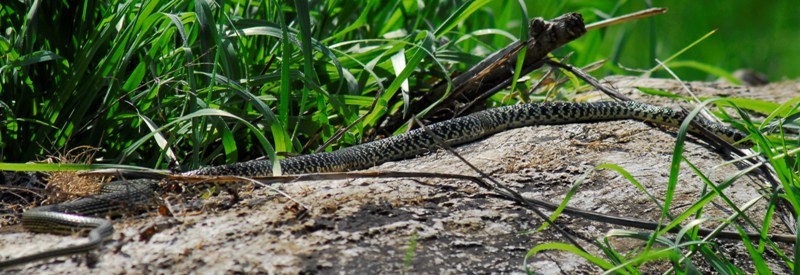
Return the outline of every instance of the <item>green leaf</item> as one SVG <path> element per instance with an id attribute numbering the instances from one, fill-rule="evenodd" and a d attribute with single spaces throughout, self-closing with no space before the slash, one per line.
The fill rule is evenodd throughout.
<path id="1" fill-rule="evenodd" d="M 477 0 L 475 1 L 468 1 L 463 4 L 444 21 L 434 32 L 434 36 L 437 38 L 441 37 L 467 18 L 468 17 L 481 8 L 491 2 L 490 0 Z"/>
<path id="2" fill-rule="evenodd" d="M 228 163 L 233 163 L 239 161 L 238 156 L 238 148 L 234 139 L 233 134 L 229 128 L 224 125 L 218 125 L 216 129 L 219 129 L 221 133 L 223 147 L 225 151 L 226 161 Z"/>
<path id="3" fill-rule="evenodd" d="M 392 82 L 387 89 L 382 98 L 387 101 L 399 90 L 402 84 L 406 81 L 422 60 L 427 54 L 424 48 L 430 48 L 432 44 L 432 40 L 428 32 L 422 32 L 416 37 L 421 40 L 410 52 L 411 56 L 403 69 Z M 404 106 L 411 104 L 404 100 Z M 404 107 L 404 115 L 406 115 L 407 107 Z"/>
<path id="4" fill-rule="evenodd" d="M 30 54 L 24 55 L 15 61 L 10 62 L 13 66 L 22 67 L 38 63 L 50 61 L 55 60 L 62 59 L 62 57 L 50 51 L 43 50 L 41 51 L 37 51 Z"/>
<path id="5" fill-rule="evenodd" d="M 343 29 L 330 36 L 326 38 L 322 41 L 324 43 L 335 40 L 369 23 L 367 20 L 369 16 L 371 11 L 375 5 L 380 5 L 382 1 L 367 1 L 367 5 L 362 11 L 358 18 L 353 22 L 349 24 Z"/>
<path id="6" fill-rule="evenodd" d="M 304 83 L 306 83 L 301 91 L 299 109 L 297 113 L 301 114 L 305 112 L 306 102 L 308 95 L 310 83 L 319 87 L 317 79 L 316 72 L 313 66 L 313 54 L 312 47 L 314 43 L 311 33 L 310 14 L 307 1 L 294 1 L 297 12 L 297 16 L 295 20 L 299 23 L 302 42 L 301 46 L 304 64 L 303 68 L 304 76 Z M 327 118 L 325 107 L 317 110 L 326 118 Z M 299 124 L 295 124 L 291 137 L 294 138 L 297 128 Z M 324 100 L 320 98 L 318 102 L 324 104 Z M 286 33 L 284 37 L 288 38 L 288 33 Z"/>
<path id="7" fill-rule="evenodd" d="M 667 64 L 669 63 L 674 59 L 701 42 L 716 32 L 716 30 L 712 30 L 712 31 L 703 36 L 696 40 L 692 43 L 666 59 L 662 62 L 663 64 L 672 66 L 671 64 Z M 643 76 L 645 77 L 649 77 L 653 72 L 661 68 L 661 65 L 659 65 L 655 67 L 646 72 Z"/>
<path id="8" fill-rule="evenodd" d="M 146 70 L 145 63 L 141 61 L 136 67 L 122 86 L 122 90 L 128 92 L 132 91 L 138 88 L 145 76 Z"/>
<path id="9" fill-rule="evenodd" d="M 402 77 L 401 74 L 407 67 L 405 56 L 405 51 L 406 50 L 402 49 L 390 57 L 391 62 L 396 78 Z M 401 94 L 404 102 L 403 107 L 403 114 L 407 113 L 410 102 L 409 92 L 410 88 L 409 89 L 408 78 L 402 80 L 400 83 Z M 390 85 L 390 90 L 392 87 Z"/>
<path id="10" fill-rule="evenodd" d="M 69 171 L 95 170 L 100 169 L 109 169 L 113 168 L 133 170 L 149 170 L 149 169 L 136 166 L 113 164 L 74 164 L 66 163 L 62 164 L 54 163 L 56 164 L 44 163 L 6 163 L 0 162 L 0 170 L 7 171 L 33 171 L 46 172 Z"/>
<path id="11" fill-rule="evenodd" d="M 724 106 L 733 107 L 734 105 L 740 108 L 749 110 L 761 113 L 765 115 L 768 115 L 772 113 L 780 107 L 780 104 L 768 101 L 763 100 L 742 98 L 737 98 L 731 97 L 716 102 L 717 105 Z M 710 99 L 708 98 L 700 98 L 703 100 Z"/>
<path id="12" fill-rule="evenodd" d="M 373 101 L 374 101 L 374 98 L 367 96 L 345 95 L 343 97 L 344 104 L 349 105 L 354 105 L 363 107 L 367 107 L 371 106 Z"/>
<path id="13" fill-rule="evenodd" d="M 745 246 L 755 266 L 757 274 L 765 275 L 772 274 L 771 270 L 767 265 L 762 255 L 758 250 L 754 248 L 746 232 L 740 226 L 736 225 L 735 227 L 739 233 L 742 238 L 742 242 Z"/>
<path id="14" fill-rule="evenodd" d="M 529 274 L 532 273 L 527 264 L 529 259 L 536 254 L 542 251 L 549 250 L 559 250 L 569 252 L 577 255 L 583 258 L 605 270 L 613 269 L 614 265 L 600 258 L 590 254 L 570 244 L 552 242 L 538 245 L 529 250 L 524 258 L 523 264 L 525 269 Z"/>
<path id="15" fill-rule="evenodd" d="M 556 219 L 563 211 L 566 208 L 569 201 L 577 192 L 580 187 L 586 179 L 592 172 L 594 170 L 589 170 L 579 177 L 575 182 L 567 193 L 565 197 L 561 202 L 555 211 L 550 215 L 549 220 L 553 223 Z M 550 223 L 543 223 L 540 227 L 536 229 L 537 232 L 545 229 L 549 227 Z"/>
<path id="16" fill-rule="evenodd" d="M 280 165 L 274 149 L 261 132 L 259 128 L 253 125 L 246 120 L 225 111 L 214 109 L 202 109 L 195 112 L 178 118 L 152 131 L 133 143 L 125 151 L 125 155 L 129 155 L 149 139 L 160 133 L 162 131 L 179 123 L 190 121 L 195 118 L 202 117 L 225 117 L 234 119 L 245 126 L 252 131 L 272 162 L 274 175 L 280 175 L 280 167 L 274 167 Z"/>
<path id="17" fill-rule="evenodd" d="M 685 100 L 692 99 L 690 98 L 679 95 L 669 92 L 651 88 L 643 87 L 637 87 L 635 88 L 646 94 L 671 98 Z"/>
<path id="18" fill-rule="evenodd" d="M 278 117 L 277 121 L 278 125 L 288 125 L 289 107 L 289 100 L 291 92 L 289 85 L 290 83 L 289 73 L 291 69 L 292 44 L 289 38 L 289 32 L 288 27 L 284 22 L 284 18 L 283 11 L 279 10 L 278 11 L 281 29 L 281 59 L 280 76 L 281 76 L 279 97 L 278 104 Z M 290 152 L 291 148 L 291 139 L 289 138 L 279 144 L 276 139 L 276 149 L 280 152 Z"/>
<path id="19" fill-rule="evenodd" d="M 741 81 L 737 78 L 733 76 L 733 74 L 721 68 L 704 63 L 692 60 L 686 61 L 673 61 L 668 64 L 670 68 L 679 68 L 684 67 L 693 68 L 724 79 L 729 82 L 736 85 L 742 85 Z"/>
<path id="20" fill-rule="evenodd" d="M 149 117 L 145 116 L 140 113 L 137 113 L 140 119 L 145 122 L 150 131 L 154 133 L 153 136 L 162 152 L 165 152 L 168 157 L 172 160 L 177 160 L 178 158 L 168 145 L 169 143 L 165 137 L 157 130 L 159 128 Z"/>

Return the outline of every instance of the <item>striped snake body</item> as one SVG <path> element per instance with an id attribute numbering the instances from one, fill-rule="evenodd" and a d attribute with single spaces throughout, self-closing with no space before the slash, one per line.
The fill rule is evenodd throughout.
<path id="1" fill-rule="evenodd" d="M 631 119 L 678 127 L 685 117 L 684 113 L 667 108 L 631 101 L 624 102 L 607 102 L 579 103 L 557 102 L 524 104 L 501 107 L 478 112 L 465 116 L 429 125 L 426 129 L 451 146 L 470 142 L 510 128 L 538 125 L 551 125 Z M 372 142 L 346 148 L 336 151 L 305 155 L 283 160 L 279 163 L 284 174 L 297 174 L 342 171 L 364 169 L 389 161 L 412 157 L 426 152 L 438 146 L 436 140 L 423 129 L 416 129 L 407 133 Z M 270 176 L 272 171 L 270 160 L 259 160 L 202 168 L 184 173 L 187 175 L 228 175 L 251 176 Z M 734 144 L 747 136 L 738 130 L 709 121 L 697 116 L 694 121 L 702 127 L 726 141 Z M 696 134 L 702 130 L 690 126 L 690 131 Z"/>
<path id="2" fill-rule="evenodd" d="M 436 141 L 441 141 L 446 145 L 451 146 L 470 142 L 507 129 L 535 125 L 548 125 L 632 119 L 677 127 L 685 118 L 684 112 L 632 101 L 620 102 L 568 103 L 564 102 L 534 103 L 500 107 L 429 125 L 424 129 L 416 129 L 407 133 L 335 151 L 300 156 L 279 161 L 281 169 L 284 174 L 298 174 L 354 170 L 368 168 L 388 161 L 407 158 L 422 154 L 441 145 Z M 69 202 L 34 208 L 24 213 L 22 219 L 25 229 L 36 232 L 67 233 L 82 229 L 90 229 L 88 243 L 49 251 L 0 262 L 0 269 L 18 264 L 55 257 L 92 251 L 114 232 L 110 221 L 98 217 L 118 215 L 121 210 L 130 209 L 153 203 L 157 184 L 155 180 L 141 179 L 113 182 L 105 186 L 102 194 Z M 230 175 L 246 177 L 268 176 L 272 174 L 271 161 L 259 160 L 203 168 L 183 173 L 183 175 Z M 738 130 L 697 117 L 688 130 L 696 134 L 701 132 L 700 127 L 728 142 L 746 146 L 751 145 L 746 141 L 741 141 L 747 136 Z"/>

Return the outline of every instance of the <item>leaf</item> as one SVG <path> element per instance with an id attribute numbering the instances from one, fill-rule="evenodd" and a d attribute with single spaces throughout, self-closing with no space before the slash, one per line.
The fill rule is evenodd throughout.
<path id="1" fill-rule="evenodd" d="M 402 73 L 407 66 L 405 58 L 405 49 L 400 49 L 396 54 L 392 55 L 390 59 L 394 70 L 395 76 L 400 79 Z M 410 103 L 408 78 L 403 79 L 400 85 L 404 105 L 403 114 L 407 113 Z"/>
<path id="2" fill-rule="evenodd" d="M 30 54 L 24 55 L 15 61 L 10 62 L 13 66 L 22 67 L 27 66 L 33 64 L 55 60 L 62 59 L 64 58 L 52 52 L 44 50 L 40 50 L 42 51 L 37 51 Z"/>
<path id="3" fill-rule="evenodd" d="M 131 170 L 148 170 L 150 169 L 135 166 L 112 164 L 77 164 L 65 163 L 61 164 L 41 163 L 6 163 L 0 162 L 0 170 L 7 171 L 37 171 L 44 172 L 67 171 L 72 171 L 91 170 L 115 168 Z"/>
<path id="4" fill-rule="evenodd" d="M 563 211 L 566 208 L 569 201 L 578 191 L 580 187 L 586 179 L 594 170 L 589 170 L 579 177 L 572 186 L 568 192 L 555 211 L 551 214 L 549 218 L 550 222 L 554 222 L 556 219 Z M 541 231 L 549 227 L 550 223 L 545 223 L 535 230 L 538 232 Z"/>
<path id="5" fill-rule="evenodd" d="M 778 104 L 773 102 L 755 99 L 737 98 L 732 97 L 730 98 L 725 98 L 724 100 L 720 100 L 715 103 L 718 105 L 731 107 L 735 105 L 740 108 L 749 110 L 761 113 L 765 115 L 768 115 L 772 113 L 781 106 Z M 706 100 L 711 98 L 701 98 L 702 100 Z"/>
<path id="6" fill-rule="evenodd" d="M 478 10 L 489 3 L 490 3 L 490 0 L 479 0 L 475 1 L 468 1 L 463 4 L 444 21 L 434 32 L 434 37 L 439 38 L 459 24 L 461 22 Z"/>
<path id="7" fill-rule="evenodd" d="M 600 258 L 590 254 L 572 245 L 561 243 L 552 242 L 538 245 L 529 250 L 525 257 L 523 263 L 525 269 L 529 274 L 533 272 L 528 268 L 528 260 L 533 256 L 538 253 L 542 251 L 549 250 L 559 250 L 569 252 L 577 255 L 583 258 L 605 270 L 612 269 L 614 265 Z"/>
<path id="8" fill-rule="evenodd" d="M 745 246 L 755 266 L 757 273 L 763 275 L 772 274 L 770 269 L 765 262 L 765 261 L 760 252 L 754 248 L 747 234 L 740 225 L 735 225 L 735 227 L 739 233 L 742 238 L 742 242 Z"/>
<path id="9" fill-rule="evenodd" d="M 672 64 L 667 64 L 669 63 L 674 59 L 701 42 L 716 32 L 716 30 L 712 30 L 712 31 L 703 36 L 696 40 L 692 43 L 666 59 L 662 62 L 663 64 L 672 66 Z M 661 68 L 661 65 L 658 65 L 646 72 L 643 76 L 644 77 L 648 77 L 655 71 Z"/>
<path id="10" fill-rule="evenodd" d="M 668 64 L 672 68 L 677 68 L 684 67 L 693 68 L 724 79 L 729 82 L 736 85 L 742 85 L 741 81 L 737 78 L 731 73 L 725 70 L 718 67 L 692 60 L 686 61 L 673 61 Z"/>
<path id="11" fill-rule="evenodd" d="M 144 62 L 140 62 L 133 71 L 125 82 L 121 88 L 124 91 L 129 92 L 135 90 L 140 85 L 144 78 L 146 70 L 145 63 Z"/>
<path id="12" fill-rule="evenodd" d="M 154 139 L 155 138 L 156 142 L 161 150 L 166 153 L 168 157 L 172 160 L 177 160 L 178 158 L 168 145 L 168 141 L 166 139 L 161 133 L 160 131 L 157 131 L 159 128 L 151 119 L 137 112 L 137 114 L 142 121 L 144 121 L 147 126 L 153 134 Z"/>
<path id="13" fill-rule="evenodd" d="M 428 32 L 422 32 L 416 37 L 421 39 L 421 41 L 415 45 L 414 49 L 410 53 L 411 57 L 403 69 L 391 83 L 382 97 L 383 100 L 387 101 L 394 96 L 394 95 L 401 86 L 408 78 L 427 54 L 423 48 L 431 48 L 432 40 Z M 408 105 L 410 102 L 404 102 L 404 105 Z M 404 109 L 404 114 L 408 116 L 405 112 L 408 109 Z"/>
<path id="14" fill-rule="evenodd" d="M 261 132 L 260 129 L 244 119 L 224 111 L 215 109 L 202 109 L 187 115 L 182 116 L 158 128 L 137 140 L 127 148 L 125 150 L 124 154 L 128 156 L 150 138 L 153 137 L 165 129 L 182 122 L 190 121 L 195 118 L 202 117 L 211 116 L 232 118 L 243 124 L 254 133 L 256 138 L 266 152 L 272 163 L 273 175 L 280 175 L 280 171 L 279 162 L 274 149 Z"/>
<path id="15" fill-rule="evenodd" d="M 656 89 L 644 87 L 636 87 L 638 90 L 646 94 L 665 97 L 679 99 L 685 100 L 689 98 L 683 96 L 672 93 L 669 92 Z"/>

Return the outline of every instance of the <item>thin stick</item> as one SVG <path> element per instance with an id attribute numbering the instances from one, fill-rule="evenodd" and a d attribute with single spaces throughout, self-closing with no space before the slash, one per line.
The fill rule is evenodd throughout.
<path id="1" fill-rule="evenodd" d="M 573 66 L 568 64 L 564 64 L 550 59 L 544 59 L 545 64 L 565 69 L 569 71 L 601 91 L 605 94 L 617 100 L 622 101 L 630 101 L 633 100 L 623 95 L 617 91 L 613 89 L 601 84 L 597 79 L 585 72 Z"/>
<path id="2" fill-rule="evenodd" d="M 576 247 L 585 253 L 587 251 L 573 238 L 573 234 L 569 233 L 562 227 L 550 219 L 530 202 L 526 200 L 518 193 L 507 187 L 475 166 L 464 158 L 444 142 L 442 138 L 438 136 L 431 131 L 420 121 L 415 118 L 417 117 L 412 117 L 430 137 L 432 137 L 439 146 L 460 160 L 483 178 L 494 184 L 494 186 L 484 182 L 483 186 L 489 186 L 489 190 L 494 191 L 500 194 L 522 203 L 528 205 L 528 209 L 532 210 L 540 218 L 546 223 L 555 228 L 565 238 Z"/>
<path id="3" fill-rule="evenodd" d="M 586 25 L 586 31 L 590 30 L 602 28 L 622 23 L 629 21 L 636 20 L 649 17 L 660 14 L 663 14 L 667 12 L 667 8 L 652 8 L 640 11 L 632 13 L 617 17 L 611 18 L 601 21 Z"/>
<path id="4" fill-rule="evenodd" d="M 542 200 L 520 196 L 518 193 L 504 189 L 502 185 L 495 187 L 479 177 L 457 174 L 425 172 L 376 171 L 358 171 L 354 172 L 338 172 L 274 176 L 253 177 L 251 178 L 259 182 L 258 186 L 263 187 L 267 184 L 282 183 L 288 184 L 303 181 L 324 181 L 363 178 L 441 178 L 465 180 L 475 183 L 480 187 L 498 192 L 501 196 L 521 203 L 529 207 L 533 205 L 551 211 L 557 210 L 559 205 Z M 657 227 L 657 223 L 636 219 L 598 213 L 568 206 L 562 210 L 564 214 L 617 225 L 652 230 Z M 234 176 L 190 176 L 158 174 L 161 179 L 185 183 L 214 183 L 241 182 L 245 181 L 242 177 Z M 796 242 L 796 236 L 783 234 L 768 234 L 767 238 L 774 241 L 792 244 Z M 732 231 L 723 231 L 716 237 L 735 240 L 741 239 L 738 232 Z M 92 175 L 108 173 L 112 176 L 114 172 L 120 173 L 119 171 L 95 171 Z M 699 232 L 704 235 L 711 234 L 712 230 L 700 227 Z M 753 239 L 760 239 L 760 233 L 747 233 Z M 682 228 L 674 227 L 669 231 L 676 234 Z"/>

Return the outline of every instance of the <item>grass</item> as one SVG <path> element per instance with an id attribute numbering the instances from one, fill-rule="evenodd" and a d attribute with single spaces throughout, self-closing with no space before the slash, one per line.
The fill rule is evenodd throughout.
<path id="1" fill-rule="evenodd" d="M 417 91 L 426 91 L 436 82 L 463 70 L 519 37 L 527 16 L 551 18 L 569 11 L 581 12 L 587 22 L 646 8 L 642 2 L 624 1 L 358 1 L 343 1 L 279 3 L 275 1 L 90 1 L 77 3 L 63 1 L 5 1 L 0 7 L 0 162 L 25 162 L 81 146 L 98 147 L 101 163 L 117 163 L 165 169 L 171 160 L 178 160 L 186 169 L 253 159 L 266 155 L 272 159 L 322 150 L 335 150 L 381 137 L 379 121 L 388 114 L 403 111 Z M 580 67 L 605 58 L 609 61 L 593 75 L 640 74 L 623 68 L 651 69 L 656 65 L 655 59 L 671 61 L 666 64 L 684 79 L 712 80 L 744 67 L 756 68 L 774 80 L 800 75 L 800 68 L 791 61 L 800 59 L 792 46 L 800 43 L 793 16 L 800 9 L 790 1 L 728 1 L 699 7 L 668 3 L 669 14 L 592 32 L 553 53 L 560 58 L 574 51 L 570 63 Z M 668 246 L 627 257 L 598 242 L 605 255 L 583 256 L 603 268 L 636 274 L 639 263 L 660 258 L 673 262 L 677 272 L 690 272 L 690 263 L 682 259 L 697 252 L 720 273 L 738 273 L 744 268 L 723 260 L 710 243 L 687 232 L 685 239 L 663 240 L 658 231 L 645 239 Z M 740 100 L 735 104 L 768 115 L 763 123 L 735 122 L 756 134 L 757 149 L 775 169 L 785 198 L 798 213 L 797 167 L 792 158 L 797 139 L 774 135 L 763 137 L 757 134 L 769 123 L 796 119 L 797 100 L 789 104 Z M 531 97 L 566 99 L 586 88 L 581 82 L 571 81 L 561 88 Z M 512 104 L 520 100 L 513 91 L 503 91 L 492 97 L 493 105 Z M 748 247 L 758 270 L 763 271 L 758 254 L 774 244 L 757 239 L 758 247 Z M 518 92 L 530 88 L 544 71 L 533 73 L 530 81 L 516 84 Z M 694 207 L 675 221 L 688 221 L 701 213 Z M 735 15 L 758 10 L 762 15 L 745 18 Z M 693 47 L 686 47 L 716 29 L 715 33 Z M 674 157 L 675 163 L 684 162 L 678 145 Z M 653 72 L 654 77 L 670 77 L 663 69 Z M 709 181 L 710 196 L 722 196 Z M 559 244 L 545 244 L 547 249 L 569 249 Z M 784 257 L 785 264 L 793 268 L 794 258 Z M 668 199 L 661 209 L 670 209 Z"/>

